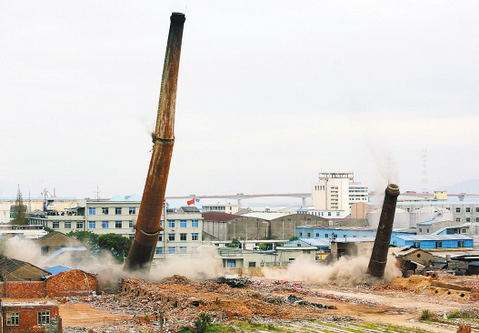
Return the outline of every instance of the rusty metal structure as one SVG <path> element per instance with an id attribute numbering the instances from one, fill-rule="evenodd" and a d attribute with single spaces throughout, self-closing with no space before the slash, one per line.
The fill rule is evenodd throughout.
<path id="1" fill-rule="evenodd" d="M 155 131 L 152 135 L 153 143 L 153 149 L 138 216 L 134 240 L 125 263 L 125 269 L 129 271 L 149 270 L 161 228 L 160 221 L 165 198 L 166 187 L 174 142 L 174 127 L 177 83 L 185 15 L 181 13 L 172 13 L 170 20 L 170 26 L 166 50 Z"/>
<path id="2" fill-rule="evenodd" d="M 389 184 L 386 189 L 379 223 L 373 248 L 368 267 L 368 274 L 378 278 L 382 278 L 386 267 L 389 246 L 392 232 L 397 199 L 400 193 L 398 185 L 393 184 Z"/>

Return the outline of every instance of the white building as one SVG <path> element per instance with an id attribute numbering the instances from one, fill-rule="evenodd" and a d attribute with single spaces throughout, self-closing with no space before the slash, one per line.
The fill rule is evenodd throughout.
<path id="1" fill-rule="evenodd" d="M 368 188 L 354 181 L 354 174 L 350 172 L 326 172 L 324 173 L 320 173 L 318 182 L 314 185 L 312 193 L 313 206 L 316 211 L 321 212 L 328 217 L 341 216 L 346 216 L 350 214 L 352 204 L 362 202 L 366 203 L 369 201 L 368 192 Z"/>
<path id="2" fill-rule="evenodd" d="M 78 207 L 62 211 L 56 211 L 47 213 L 39 212 L 30 216 L 29 223 L 33 225 L 42 225 L 63 233 L 68 233 L 72 231 L 88 231 L 98 234 L 113 233 L 134 239 L 135 227 L 141 201 L 133 197 L 116 197 L 110 200 L 96 200 L 86 199 L 79 203 Z M 201 245 L 203 222 L 201 212 L 195 207 L 182 207 L 178 209 L 168 209 L 166 216 L 167 224 L 162 219 L 161 224 L 164 229 L 160 234 L 154 258 L 158 259 L 178 254 L 187 255 L 195 253 L 197 247 Z"/>
<path id="3" fill-rule="evenodd" d="M 214 204 L 203 204 L 202 207 L 202 211 L 205 212 L 219 212 L 231 214 L 236 214 L 239 210 L 239 206 L 234 204 L 228 203 L 218 203 Z"/>

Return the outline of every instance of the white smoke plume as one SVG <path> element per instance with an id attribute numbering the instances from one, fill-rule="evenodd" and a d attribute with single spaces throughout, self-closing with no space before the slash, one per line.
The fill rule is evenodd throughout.
<path id="1" fill-rule="evenodd" d="M 337 261 L 329 265 L 316 263 L 315 261 L 307 257 L 299 257 L 285 269 L 281 270 L 264 268 L 263 272 L 265 278 L 292 281 L 302 281 L 310 283 L 325 284 L 334 284 L 342 286 L 351 286 L 363 284 L 371 284 L 379 280 L 367 274 L 367 268 L 369 261 L 369 255 L 355 257 L 342 257 Z M 399 269 L 396 265 L 396 260 L 393 256 L 389 256 L 386 267 L 385 273 L 383 280 L 389 281 L 393 278 L 402 275 Z"/>

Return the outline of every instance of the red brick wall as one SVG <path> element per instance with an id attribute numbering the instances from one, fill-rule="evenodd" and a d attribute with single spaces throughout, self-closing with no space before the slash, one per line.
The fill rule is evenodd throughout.
<path id="1" fill-rule="evenodd" d="M 13 298 L 41 298 L 46 296 L 45 283 L 44 281 L 9 281 L 0 283 L 0 294 L 2 297 Z"/>
<path id="2" fill-rule="evenodd" d="M 40 332 L 44 332 L 44 327 L 37 324 L 38 312 L 43 311 L 50 310 L 50 320 L 58 316 L 59 314 L 57 306 L 49 305 L 44 306 L 24 307 L 17 307 L 9 306 L 2 309 L 3 314 L 4 318 L 4 333 L 15 333 L 34 332 L 32 333 Z M 20 316 L 20 321 L 19 326 L 6 326 L 6 321 L 5 317 L 8 312 L 18 312 Z"/>
<path id="3" fill-rule="evenodd" d="M 46 281 L 46 292 L 49 297 L 57 297 L 75 295 L 82 295 L 89 294 L 97 290 L 98 284 L 96 277 L 94 275 L 78 270 L 72 270 L 49 277 Z"/>

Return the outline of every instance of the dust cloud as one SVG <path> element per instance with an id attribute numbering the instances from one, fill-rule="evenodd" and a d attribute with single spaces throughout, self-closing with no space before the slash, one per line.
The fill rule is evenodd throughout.
<path id="1" fill-rule="evenodd" d="M 150 279 L 157 280 L 174 275 L 181 275 L 191 279 L 206 279 L 218 277 L 223 274 L 222 262 L 221 258 L 218 254 L 217 247 L 209 245 L 205 245 L 197 248 L 196 253 L 192 256 L 184 256 L 186 257 L 176 256 L 173 258 L 168 258 L 157 265 L 152 266 L 149 276 Z"/>
<path id="2" fill-rule="evenodd" d="M 282 270 L 264 268 L 263 273 L 265 278 L 281 280 L 296 281 L 302 281 L 310 283 L 327 284 L 335 284 L 341 286 L 352 286 L 364 284 L 371 284 L 379 280 L 367 274 L 367 268 L 369 261 L 369 255 L 355 257 L 342 257 L 337 261 L 329 265 L 316 263 L 311 259 L 307 257 L 299 257 L 294 262 L 290 263 L 286 269 Z M 389 255 L 383 280 L 389 281 L 396 277 L 401 276 L 401 272 L 396 265 L 396 259 Z"/>

